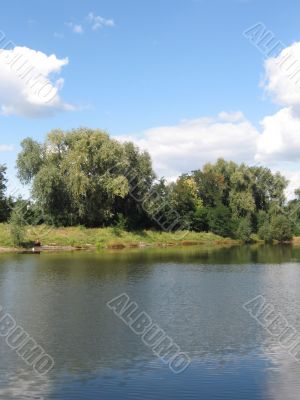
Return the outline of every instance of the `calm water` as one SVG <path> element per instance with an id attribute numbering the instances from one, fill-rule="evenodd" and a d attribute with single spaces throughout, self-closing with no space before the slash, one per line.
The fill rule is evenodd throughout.
<path id="1" fill-rule="evenodd" d="M 285 400 L 300 399 L 300 365 L 279 345 L 277 341 L 241 307 L 245 302 L 258 295 L 264 295 L 300 333 L 300 249 L 276 246 L 266 247 L 241 247 L 214 251 L 201 248 L 150 250 L 96 254 L 43 255 L 39 256 L 0 255 L 0 304 L 55 360 L 55 368 L 44 377 L 37 376 L 6 344 L 0 336 L 0 399 L 58 399 L 62 400 L 155 399 L 251 400 L 260 399 Z M 106 302 L 124 291 L 136 302 L 142 311 L 146 311 L 159 326 L 190 356 L 192 363 L 184 373 L 176 375 L 141 342 L 141 338 L 137 336 L 107 308 Z"/>

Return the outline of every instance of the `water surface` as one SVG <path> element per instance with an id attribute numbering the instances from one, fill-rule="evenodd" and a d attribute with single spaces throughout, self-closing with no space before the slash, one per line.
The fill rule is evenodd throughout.
<path id="1" fill-rule="evenodd" d="M 284 246 L 245 246 L 213 250 L 200 247 L 192 247 L 181 249 L 139 250 L 92 254 L 84 253 L 39 255 L 0 255 L 0 304 L 55 360 L 55 368 L 44 377 L 40 377 L 6 345 L 4 338 L 0 338 L 0 399 L 55 399 L 66 400 L 165 399 L 280 400 L 300 399 L 300 364 L 279 346 L 278 342 L 243 309 L 243 304 L 258 295 L 263 295 L 300 333 L 300 249 Z M 105 303 L 121 293 L 126 293 L 190 356 L 192 363 L 182 374 L 176 375 L 142 343 L 141 338 L 134 333 L 108 309 Z"/>

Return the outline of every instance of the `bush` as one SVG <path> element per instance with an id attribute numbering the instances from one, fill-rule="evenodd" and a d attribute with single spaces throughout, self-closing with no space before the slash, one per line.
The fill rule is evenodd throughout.
<path id="1" fill-rule="evenodd" d="M 273 237 L 272 236 L 271 229 L 269 221 L 266 220 L 263 225 L 261 225 L 258 231 L 258 235 L 260 239 L 264 240 L 266 242 L 272 242 Z"/>
<path id="2" fill-rule="evenodd" d="M 127 226 L 127 220 L 125 216 L 123 214 L 119 213 L 117 215 L 117 219 L 114 227 L 113 228 L 114 233 L 116 236 L 120 236 L 122 232 L 122 231 L 126 230 Z"/>
<path id="3" fill-rule="evenodd" d="M 253 232 L 250 236 L 250 242 L 252 243 L 256 243 L 260 242 L 260 238 L 258 234 L 254 233 Z"/>
<path id="4" fill-rule="evenodd" d="M 237 231 L 236 235 L 238 239 L 244 241 L 242 242 L 248 243 L 251 241 L 251 237 L 252 229 L 250 219 L 246 217 L 246 218 L 241 218 L 238 224 Z"/>
<path id="5" fill-rule="evenodd" d="M 292 231 L 291 224 L 289 220 L 286 216 L 282 215 L 277 215 L 272 218 L 271 221 L 270 227 L 272 238 L 281 242 L 287 241 L 291 240 L 293 236 Z"/>
<path id="6" fill-rule="evenodd" d="M 9 222 L 10 226 L 10 232 L 12 241 L 15 246 L 20 246 L 24 243 L 25 239 L 26 229 L 26 225 L 24 217 L 22 211 L 23 210 L 18 207 L 13 209 Z"/>

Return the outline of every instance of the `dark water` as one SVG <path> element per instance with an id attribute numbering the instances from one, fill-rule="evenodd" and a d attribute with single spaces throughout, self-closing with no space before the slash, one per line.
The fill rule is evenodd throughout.
<path id="1" fill-rule="evenodd" d="M 40 378 L 6 343 L 0 336 L 0 399 L 59 399 L 63 400 L 116 399 L 158 399 L 249 400 L 262 399 L 283 400 L 300 399 L 300 364 L 278 344 L 278 339 L 270 334 L 243 309 L 242 305 L 257 295 L 263 295 L 300 333 L 300 249 L 284 246 L 242 247 L 218 250 L 199 248 L 149 250 L 111 253 L 27 256 L 19 255 L 0 255 L 0 305 L 55 359 L 55 366 L 49 374 Z M 139 305 L 191 358 L 191 365 L 182 373 L 176 375 L 142 343 L 141 338 L 133 333 L 106 305 L 107 301 L 124 292 Z"/>

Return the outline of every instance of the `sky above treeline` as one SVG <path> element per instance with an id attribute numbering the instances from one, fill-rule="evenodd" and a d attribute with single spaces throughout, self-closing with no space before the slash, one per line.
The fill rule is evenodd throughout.
<path id="1" fill-rule="evenodd" d="M 0 163 L 7 163 L 11 186 L 21 188 L 16 178 L 15 161 L 23 138 L 30 136 L 42 142 L 48 132 L 56 128 L 67 130 L 81 126 L 103 129 L 120 140 L 131 140 L 151 153 L 156 174 L 172 180 L 182 173 L 200 168 L 205 162 L 214 161 L 219 157 L 253 165 L 263 165 L 282 172 L 290 179 L 289 198 L 295 187 L 300 186 L 300 2 L 293 0 L 57 0 L 50 1 L 30 0 L 23 2 L 12 0 L 1 4 L 0 23 Z"/>

